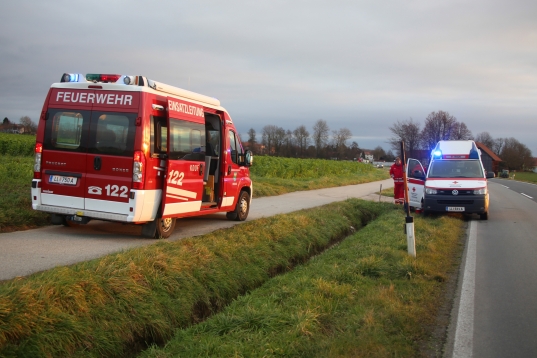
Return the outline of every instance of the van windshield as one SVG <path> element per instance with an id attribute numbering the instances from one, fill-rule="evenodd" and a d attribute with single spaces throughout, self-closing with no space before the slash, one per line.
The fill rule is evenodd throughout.
<path id="1" fill-rule="evenodd" d="M 428 174 L 428 178 L 483 178 L 484 176 L 482 166 L 479 160 L 434 160 L 431 164 Z"/>

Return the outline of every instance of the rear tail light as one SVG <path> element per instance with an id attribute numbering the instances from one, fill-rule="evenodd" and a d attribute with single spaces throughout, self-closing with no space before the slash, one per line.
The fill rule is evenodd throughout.
<path id="1" fill-rule="evenodd" d="M 133 186 L 132 184 L 133 189 L 143 189 L 144 185 L 144 181 L 145 159 L 144 153 L 141 151 L 135 151 L 134 155 L 133 170 Z"/>
<path id="2" fill-rule="evenodd" d="M 35 151 L 34 162 L 34 179 L 41 179 L 41 170 L 42 150 L 43 148 L 42 143 L 37 142 L 35 146 L 34 153 Z"/>

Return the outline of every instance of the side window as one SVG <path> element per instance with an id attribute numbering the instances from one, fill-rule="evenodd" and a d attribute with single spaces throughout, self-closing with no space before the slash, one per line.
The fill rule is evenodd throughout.
<path id="1" fill-rule="evenodd" d="M 168 145 L 169 149 L 169 159 L 177 159 L 197 161 L 205 161 L 205 155 L 204 148 L 202 148 L 202 143 L 205 143 L 205 132 L 203 124 L 196 123 L 175 119 L 170 119 L 169 136 L 169 141 Z"/>
<path id="2" fill-rule="evenodd" d="M 91 124 L 91 136 L 93 145 L 90 146 L 90 152 L 97 154 L 102 154 L 126 156 L 132 156 L 134 152 L 135 126 L 135 114 L 118 113 L 108 112 L 93 112 Z"/>
<path id="3" fill-rule="evenodd" d="M 418 160 L 413 159 L 409 159 L 408 164 L 408 178 L 424 179 L 425 175 L 424 169 L 423 167 Z"/>
<path id="4" fill-rule="evenodd" d="M 234 131 L 230 130 L 228 135 L 229 137 L 230 147 L 230 151 L 232 160 L 235 164 L 239 164 L 244 160 L 242 160 L 244 153 L 242 146 L 238 137 L 235 133 Z"/>
<path id="5" fill-rule="evenodd" d="M 82 152 L 86 151 L 83 133 L 89 121 L 90 113 L 89 111 L 80 111 L 80 112 L 57 110 L 51 111 L 47 114 L 48 118 L 46 125 L 44 143 L 44 149 L 50 149 L 68 151 Z"/>
<path id="6" fill-rule="evenodd" d="M 167 153 L 167 123 L 165 117 L 157 117 L 151 116 L 150 125 L 150 144 L 151 156 L 154 158 L 162 157 L 161 155 Z"/>

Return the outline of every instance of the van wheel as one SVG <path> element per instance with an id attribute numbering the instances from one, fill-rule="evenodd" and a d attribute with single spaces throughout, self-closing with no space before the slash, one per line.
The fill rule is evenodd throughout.
<path id="1" fill-rule="evenodd" d="M 174 230 L 175 226 L 175 218 L 168 218 L 166 219 L 158 218 L 152 221 L 142 224 L 142 230 L 141 234 L 143 237 L 152 239 L 167 238 L 171 235 Z"/>
<path id="2" fill-rule="evenodd" d="M 226 213 L 226 217 L 230 220 L 243 221 L 247 218 L 249 212 L 250 198 L 249 194 L 245 191 L 241 191 L 241 193 L 238 200 L 234 211 Z"/>
<path id="3" fill-rule="evenodd" d="M 156 238 L 168 238 L 173 232 L 175 227 L 176 219 L 174 218 L 159 218 L 155 220 L 156 224 Z"/>
<path id="4" fill-rule="evenodd" d="M 480 214 L 480 219 L 483 220 L 488 220 L 488 212 L 487 212 Z"/>

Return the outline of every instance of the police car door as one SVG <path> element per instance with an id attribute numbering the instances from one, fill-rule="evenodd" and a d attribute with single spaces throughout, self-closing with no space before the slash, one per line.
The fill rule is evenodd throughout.
<path id="1" fill-rule="evenodd" d="M 168 98 L 167 139 L 167 174 L 165 180 L 162 213 L 162 217 L 175 217 L 188 213 L 197 212 L 201 210 L 205 156 L 205 121 L 203 107 L 173 98 Z"/>
<path id="2" fill-rule="evenodd" d="M 422 208 L 422 201 L 424 193 L 425 179 L 425 171 L 423 167 L 419 161 L 415 159 L 410 158 L 407 160 L 406 171 L 409 205 L 412 207 L 420 209 Z"/>

